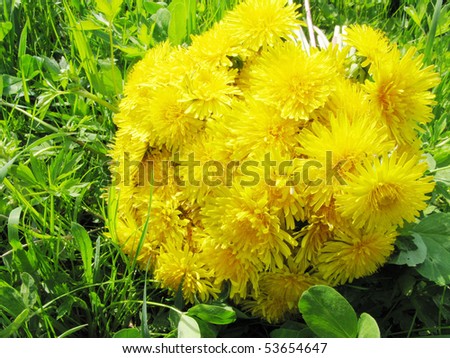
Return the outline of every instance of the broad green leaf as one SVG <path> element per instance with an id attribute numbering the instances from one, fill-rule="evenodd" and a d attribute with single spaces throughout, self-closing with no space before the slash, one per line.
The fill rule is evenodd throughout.
<path id="1" fill-rule="evenodd" d="M 153 35 L 156 41 L 163 41 L 167 40 L 168 32 L 169 25 L 171 21 L 171 15 L 170 11 L 166 8 L 160 8 L 155 14 L 151 16 L 151 19 L 155 22 L 155 26 Z"/>
<path id="2" fill-rule="evenodd" d="M 119 69 L 116 65 L 113 65 L 109 62 L 99 62 L 100 68 L 99 74 L 101 81 L 100 87 L 96 88 L 100 93 L 105 95 L 112 96 L 118 95 L 122 92 L 123 84 L 121 71 Z"/>
<path id="3" fill-rule="evenodd" d="M 22 91 L 23 87 L 22 79 L 20 78 L 4 74 L 3 76 L 2 74 L 3 90 L 3 95 L 13 95 L 18 93 Z"/>
<path id="4" fill-rule="evenodd" d="M 425 153 L 423 156 L 427 164 L 428 168 L 428 170 L 433 171 L 436 167 L 436 161 L 433 157 L 433 155 L 429 153 Z"/>
<path id="5" fill-rule="evenodd" d="M 21 286 L 20 293 L 22 297 L 24 302 L 29 308 L 33 308 L 37 300 L 38 296 L 37 288 L 35 284 L 35 281 L 31 275 L 27 272 L 22 272 L 20 275 L 22 280 L 22 284 Z"/>
<path id="6" fill-rule="evenodd" d="M 154 14 L 160 9 L 164 7 L 164 5 L 160 3 L 157 3 L 152 1 L 146 0 L 148 1 L 144 1 L 143 6 L 146 11 L 150 14 Z"/>
<path id="7" fill-rule="evenodd" d="M 54 58 L 50 58 L 45 56 L 43 56 L 43 63 L 44 69 L 48 71 L 52 76 L 52 78 L 56 79 L 59 77 L 54 77 L 61 74 L 61 68 L 58 63 Z"/>
<path id="8" fill-rule="evenodd" d="M 416 267 L 416 270 L 422 275 L 440 285 L 445 285 L 450 283 L 450 213 L 435 213 L 425 218 L 412 229 L 412 235 L 416 234 L 420 236 L 427 247 L 427 256 L 424 262 Z"/>
<path id="9" fill-rule="evenodd" d="M 92 20 L 82 20 L 77 23 L 77 29 L 83 31 L 89 31 L 98 30 L 102 29 L 102 26 Z"/>
<path id="10" fill-rule="evenodd" d="M 355 312 L 347 300 L 334 289 L 327 286 L 318 285 L 310 288 L 302 294 L 299 303 L 299 309 L 305 321 L 310 329 L 321 338 L 355 338 L 357 334 L 357 317 Z"/>
<path id="11" fill-rule="evenodd" d="M 372 316 L 367 313 L 362 313 L 358 321 L 358 338 L 380 338 L 380 331 L 378 325 L 376 321 Z"/>
<path id="12" fill-rule="evenodd" d="M 88 234 L 84 228 L 77 223 L 73 222 L 71 226 L 71 231 L 75 241 L 80 251 L 82 259 L 85 276 L 87 283 L 93 283 L 92 269 L 93 249 L 91 240 Z"/>
<path id="13" fill-rule="evenodd" d="M 422 20 L 421 15 L 417 13 L 416 9 L 412 6 L 405 6 L 404 10 L 411 18 L 416 24 L 420 29 Z"/>
<path id="14" fill-rule="evenodd" d="M 236 313 L 231 307 L 227 306 L 223 306 L 202 304 L 198 304 L 189 309 L 186 313 L 190 316 L 195 316 L 205 321 L 213 324 L 224 325 L 232 323 L 236 320 Z"/>
<path id="15" fill-rule="evenodd" d="M 0 281 L 0 308 L 2 308 L 8 313 L 14 317 L 16 317 L 20 315 L 22 311 L 26 309 L 26 305 L 23 300 L 23 299 L 18 291 L 4 281 Z"/>
<path id="16" fill-rule="evenodd" d="M 26 184 L 24 185 L 30 186 L 38 184 L 37 180 L 33 172 L 29 167 L 22 163 L 20 163 L 17 168 L 16 170 L 16 174 L 17 178 L 19 178 Z"/>
<path id="17" fill-rule="evenodd" d="M 170 23 L 171 16 L 171 12 L 166 8 L 164 7 L 165 8 L 161 8 L 151 17 L 155 22 L 157 26 L 163 28 L 167 30 Z"/>
<path id="18" fill-rule="evenodd" d="M 186 9 L 185 0 L 173 0 L 168 7 L 171 14 L 170 24 L 168 30 L 168 35 L 170 42 L 174 45 L 181 45 L 187 34 L 187 30 L 188 10 Z"/>
<path id="19" fill-rule="evenodd" d="M 414 267 L 424 262 L 426 258 L 427 254 L 427 248 L 419 234 L 414 234 L 410 237 L 400 237 L 397 239 L 396 246 L 400 249 L 398 256 L 394 257 L 389 263 L 400 265 L 407 265 L 411 267 Z"/>
<path id="20" fill-rule="evenodd" d="M 43 161 L 37 159 L 35 155 L 31 154 L 30 157 L 31 170 L 35 181 L 41 185 L 42 186 L 47 186 L 48 174 L 48 169 L 43 162 Z"/>
<path id="21" fill-rule="evenodd" d="M 196 320 L 193 318 L 185 314 L 182 314 L 179 321 L 178 326 L 178 338 L 201 338 L 201 333 L 200 328 Z"/>
<path id="22" fill-rule="evenodd" d="M 116 332 L 113 336 L 113 338 L 141 338 L 141 334 L 138 328 L 126 328 Z"/>
<path id="23" fill-rule="evenodd" d="M 196 319 L 196 321 L 199 327 L 201 336 L 203 338 L 217 338 L 218 333 L 219 331 L 218 327 L 210 323 L 204 321 L 200 319 Z"/>
<path id="24" fill-rule="evenodd" d="M 104 14 L 106 18 L 109 22 L 112 22 L 119 12 L 122 4 L 123 0 L 96 0 L 96 10 Z"/>
<path id="25" fill-rule="evenodd" d="M 130 57 L 143 57 L 145 53 L 145 50 L 140 49 L 142 48 L 138 48 L 135 46 L 129 46 L 117 45 L 116 47 L 120 50 L 125 53 Z"/>
<path id="26" fill-rule="evenodd" d="M 20 59 L 20 67 L 23 75 L 25 79 L 31 79 L 38 75 L 44 61 L 42 58 L 36 56 L 32 56 L 28 54 L 24 54 Z"/>
<path id="27" fill-rule="evenodd" d="M 13 27 L 11 22 L 7 21 L 8 22 L 0 22 L 0 41 L 2 41 L 12 28 Z"/>
<path id="28" fill-rule="evenodd" d="M 438 175 L 442 168 L 447 166 L 450 165 L 450 143 L 443 143 L 443 144 L 436 148 L 435 147 L 432 153 L 433 153 L 433 157 L 436 161 L 436 166 L 439 168 L 435 175 Z M 445 119 L 442 123 L 443 124 L 444 128 L 441 132 L 441 136 L 445 130 L 447 126 L 447 122 Z"/>
<path id="29" fill-rule="evenodd" d="M 439 181 L 447 185 L 448 186 L 450 186 L 450 168 L 448 169 L 443 169 L 436 172 L 435 176 L 435 180 L 438 181 Z"/>

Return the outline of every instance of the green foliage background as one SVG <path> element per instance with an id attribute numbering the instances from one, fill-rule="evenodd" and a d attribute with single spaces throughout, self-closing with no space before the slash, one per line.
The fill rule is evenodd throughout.
<path id="1" fill-rule="evenodd" d="M 204 337 L 283 337 L 321 335 L 307 327 L 309 316 L 277 326 L 271 326 L 228 306 L 225 297 L 211 305 L 185 307 L 179 297 L 172 299 L 130 261 L 108 237 L 107 225 L 114 220 L 114 209 L 105 206 L 106 189 L 109 182 L 107 150 L 115 130 L 112 120 L 129 70 L 155 43 L 168 39 L 174 44 L 189 43 L 190 35 L 200 33 L 207 29 L 238 1 L 175 0 L 164 3 L 145 0 L 65 0 L 56 2 L 47 0 L 0 0 L 0 337 L 93 337 L 132 336 L 170 337 L 200 334 Z M 434 64 L 441 76 L 442 82 L 435 90 L 437 104 L 434 110 L 435 118 L 424 130 L 423 139 L 431 170 L 437 184 L 428 208 L 419 223 L 406 227 L 397 243 L 397 250 L 390 263 L 373 276 L 359 280 L 338 289 L 358 313 L 367 312 L 377 321 L 382 337 L 450 336 L 450 218 L 449 213 L 450 151 L 448 118 L 449 108 L 449 49 L 450 6 L 439 1 L 384 0 L 370 1 L 311 0 L 313 23 L 331 36 L 335 27 L 353 23 L 367 23 L 386 32 L 389 37 L 403 46 L 415 46 L 424 54 L 427 64 Z M 181 328 L 193 319 L 197 325 L 197 332 L 187 332 Z M 361 314 L 361 319 L 373 329 L 372 321 Z"/>

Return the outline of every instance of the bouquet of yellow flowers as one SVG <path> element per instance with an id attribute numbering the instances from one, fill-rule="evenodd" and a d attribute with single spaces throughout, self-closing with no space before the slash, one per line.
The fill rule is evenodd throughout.
<path id="1" fill-rule="evenodd" d="M 383 33 L 370 27 L 357 25 L 347 28 L 343 43 L 320 48 L 305 46 L 299 39 L 298 6 L 282 0 L 245 0 L 204 34 L 192 37 L 192 45 L 176 47 L 164 42 L 151 49 L 130 73 L 115 122 L 118 129 L 110 154 L 112 158 L 113 189 L 117 198 L 116 239 L 125 253 L 133 256 L 143 268 L 149 267 L 158 282 L 173 292 L 180 290 L 187 302 L 212 300 L 226 289 L 229 298 L 249 312 L 270 322 L 280 322 L 296 312 L 298 299 L 306 289 L 315 284 L 340 285 L 373 273 L 386 262 L 393 250 L 398 228 L 418 217 L 434 187 L 433 178 L 423 176 L 428 167 L 421 154 L 418 132 L 432 117 L 433 94 L 429 90 L 440 82 L 432 67 L 424 67 L 421 56 L 412 48 L 404 52 L 388 41 Z"/>

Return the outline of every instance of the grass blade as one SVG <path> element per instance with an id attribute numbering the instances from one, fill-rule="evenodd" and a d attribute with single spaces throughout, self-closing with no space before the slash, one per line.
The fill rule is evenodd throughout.
<path id="1" fill-rule="evenodd" d="M 13 247 L 14 249 L 16 242 L 19 246 L 20 244 L 19 233 L 18 227 L 19 225 L 22 208 L 19 206 L 12 210 L 9 215 L 8 220 L 7 229 L 8 227 L 8 240 Z"/>
<path id="2" fill-rule="evenodd" d="M 92 266 L 93 250 L 91 239 L 85 229 L 80 224 L 73 222 L 71 226 L 71 231 L 75 241 L 79 248 L 82 258 L 84 271 L 85 275 L 85 279 L 88 284 L 92 284 L 93 282 Z"/>
<path id="3" fill-rule="evenodd" d="M 67 337 L 80 330 L 88 326 L 88 324 L 84 324 L 77 326 L 70 329 L 66 331 L 57 337 L 59 338 L 63 338 Z"/>
<path id="4" fill-rule="evenodd" d="M 441 11 L 442 5 L 442 0 L 437 0 L 435 5 L 435 9 L 433 15 L 432 21 L 427 39 L 424 55 L 424 61 L 426 64 L 430 64 L 432 48 L 435 37 Z"/>
<path id="5" fill-rule="evenodd" d="M 28 309 L 24 309 L 14 320 L 13 322 L 4 329 L 0 331 L 0 338 L 5 338 L 10 337 L 22 326 L 24 322 L 26 322 L 29 317 L 29 313 L 31 311 Z"/>

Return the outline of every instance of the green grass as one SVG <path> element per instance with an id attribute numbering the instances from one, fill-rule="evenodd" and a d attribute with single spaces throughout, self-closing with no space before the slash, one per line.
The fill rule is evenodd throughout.
<path id="1" fill-rule="evenodd" d="M 107 150 L 115 131 L 112 119 L 120 100 L 124 81 L 131 66 L 158 42 L 168 38 L 174 43 L 189 42 L 189 34 L 198 34 L 210 27 L 237 1 L 192 1 L 181 14 L 175 0 L 166 8 L 150 1 L 138 0 L 110 1 L 66 0 L 59 2 L 43 0 L 0 0 L 0 219 L 0 337 L 111 337 L 124 328 L 141 326 L 141 332 L 154 337 L 176 337 L 176 311 L 185 309 L 179 299 L 172 299 L 125 255 L 109 236 L 108 228 L 114 221 L 114 206 L 106 207 L 107 189 L 109 181 Z M 415 45 L 426 57 L 426 61 L 436 66 L 443 80 L 435 90 L 437 104 L 434 110 L 435 118 L 424 130 L 425 151 L 432 155 L 436 164 L 433 170 L 439 179 L 431 204 L 433 211 L 449 212 L 449 114 L 448 33 L 450 23 L 449 4 L 440 7 L 428 1 L 319 1 L 312 1 L 313 21 L 331 35 L 335 26 L 357 22 L 371 24 L 387 32 L 389 37 L 403 45 Z M 447 288 L 429 282 L 407 267 L 388 265 L 377 274 L 340 289 L 358 312 L 368 311 L 378 322 L 383 336 L 399 337 L 450 335 L 450 294 Z M 275 327 L 243 316 L 236 323 L 220 327 L 220 336 L 267 337 Z M 174 30 L 173 24 L 181 20 L 183 31 Z M 172 27 L 167 19 L 171 13 Z"/>

